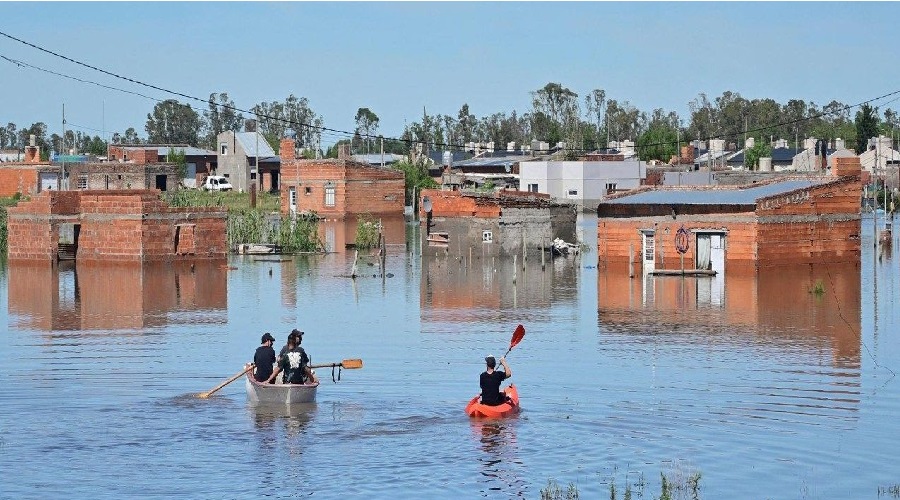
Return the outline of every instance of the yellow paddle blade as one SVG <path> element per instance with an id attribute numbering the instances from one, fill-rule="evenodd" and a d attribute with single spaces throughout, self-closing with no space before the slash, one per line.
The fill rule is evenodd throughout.
<path id="1" fill-rule="evenodd" d="M 363 367 L 363 361 L 360 359 L 345 359 L 341 361 L 341 366 L 345 369 L 359 369 Z"/>

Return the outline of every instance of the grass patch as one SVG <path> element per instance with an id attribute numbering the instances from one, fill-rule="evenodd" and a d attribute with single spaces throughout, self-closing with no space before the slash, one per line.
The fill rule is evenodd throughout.
<path id="1" fill-rule="evenodd" d="M 230 211 L 250 210 L 250 194 L 231 191 L 225 192 L 220 192 L 185 189 L 179 189 L 162 193 L 161 198 L 172 206 L 177 207 L 225 207 Z M 257 196 L 257 206 L 255 210 L 267 213 L 280 211 L 280 199 L 278 194 L 259 192 Z"/>
<path id="2" fill-rule="evenodd" d="M 267 244 L 278 245 L 283 253 L 312 252 L 322 251 L 323 245 L 318 236 L 318 217 L 314 214 L 304 215 L 293 218 L 289 216 L 273 216 L 267 215 L 258 210 L 229 211 L 226 224 L 227 242 L 232 252 L 241 244 Z"/>
<path id="3" fill-rule="evenodd" d="M 811 292 L 817 296 L 821 296 L 825 293 L 825 289 L 823 281 L 820 279 L 818 279 L 815 284 Z"/>
<path id="4" fill-rule="evenodd" d="M 681 462 L 676 461 L 668 472 L 660 472 L 660 490 L 658 495 L 651 494 L 645 497 L 647 490 L 647 485 L 642 472 L 630 471 L 625 474 L 624 482 L 620 482 L 618 476 L 618 469 L 614 468 L 612 474 L 608 479 L 609 491 L 609 500 L 636 500 L 640 499 L 657 500 L 700 500 L 700 483 L 702 475 L 699 471 L 688 471 Z M 549 479 L 546 487 L 540 490 L 541 500 L 575 500 L 581 497 L 577 487 L 574 483 L 570 483 L 566 489 L 562 488 L 555 479 Z"/>
<path id="5" fill-rule="evenodd" d="M 355 247 L 361 249 L 367 249 L 376 247 L 379 242 L 379 223 L 374 220 L 371 215 L 365 214 L 358 217 L 355 241 Z"/>

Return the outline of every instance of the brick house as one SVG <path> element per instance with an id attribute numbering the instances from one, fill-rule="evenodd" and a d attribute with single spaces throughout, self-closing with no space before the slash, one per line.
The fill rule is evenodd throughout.
<path id="1" fill-rule="evenodd" d="M 0 197 L 12 197 L 18 193 L 24 195 L 34 195 L 40 191 L 42 179 L 52 180 L 58 189 L 60 171 L 59 167 L 40 160 L 39 148 L 35 146 L 27 146 L 25 150 L 24 161 L 8 162 L 0 163 Z"/>
<path id="2" fill-rule="evenodd" d="M 204 259 L 224 259 L 226 255 L 226 209 L 219 207 L 174 208 L 161 201 L 157 190 L 108 190 L 54 191 L 50 190 L 42 192 L 31 199 L 8 209 L 8 258 L 10 262 L 27 261 L 38 262 L 57 261 L 65 252 L 79 262 L 136 262 Z"/>
<path id="3" fill-rule="evenodd" d="M 208 175 L 215 174 L 217 169 L 217 157 L 216 152 L 183 144 L 160 144 L 156 145 L 138 145 L 134 146 L 118 145 L 108 145 L 108 161 L 143 163 L 166 163 L 171 150 L 177 153 L 184 153 L 186 165 L 185 177 L 182 181 L 185 186 L 193 188 L 199 186 Z"/>
<path id="4" fill-rule="evenodd" d="M 402 216 L 404 212 L 405 194 L 405 178 L 403 172 L 387 168 L 354 162 L 348 159 L 319 159 L 309 160 L 297 158 L 293 139 L 283 139 L 280 146 L 282 187 L 281 194 L 281 214 L 313 211 L 327 219 L 343 219 L 349 216 L 367 214 L 375 216 Z"/>
<path id="5" fill-rule="evenodd" d="M 731 268 L 758 268 L 792 264 L 837 263 L 858 263 L 860 259 L 860 207 L 861 191 L 859 159 L 855 158 L 838 158 L 832 176 L 786 178 L 739 187 L 643 188 L 636 192 L 614 196 L 598 205 L 598 265 L 602 267 L 627 266 L 643 270 L 645 274 L 662 270 L 680 271 L 682 254 L 685 269 L 713 270 L 720 274 Z"/>
<path id="6" fill-rule="evenodd" d="M 425 225 L 421 234 L 430 248 L 435 248 L 458 257 L 470 255 L 480 257 L 521 255 L 523 243 L 528 254 L 534 254 L 551 245 L 556 237 L 572 244 L 576 240 L 575 229 L 577 215 L 574 205 L 554 203 L 548 194 L 506 190 L 487 193 L 464 191 L 422 190 L 420 201 L 420 222 Z"/>

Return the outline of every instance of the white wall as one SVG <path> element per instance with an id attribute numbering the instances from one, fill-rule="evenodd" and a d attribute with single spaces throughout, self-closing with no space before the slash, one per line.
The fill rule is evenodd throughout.
<path id="1" fill-rule="evenodd" d="M 641 179 L 646 178 L 646 163 L 633 160 L 628 161 L 537 161 L 523 162 L 519 164 L 520 190 L 527 191 L 529 184 L 538 184 L 538 192 L 550 194 L 553 200 L 576 203 L 581 206 L 591 206 L 597 204 L 604 197 L 607 184 L 616 184 L 618 191 L 639 188 Z M 576 191 L 576 195 L 570 195 L 568 191 Z"/>

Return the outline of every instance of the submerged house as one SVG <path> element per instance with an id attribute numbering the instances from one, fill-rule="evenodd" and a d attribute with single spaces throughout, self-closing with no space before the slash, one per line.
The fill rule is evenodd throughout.
<path id="1" fill-rule="evenodd" d="M 647 188 L 605 200 L 598 205 L 598 265 L 602 267 L 625 266 L 640 269 L 646 274 L 663 270 L 679 272 L 683 269 L 722 272 L 734 268 L 755 269 L 789 264 L 838 263 L 858 263 L 860 258 L 860 167 L 858 158 L 838 158 L 831 176 L 785 178 L 738 187 Z"/>
<path id="2" fill-rule="evenodd" d="M 353 215 L 392 216 L 402 217 L 404 213 L 405 197 L 405 177 L 403 172 L 387 167 L 381 167 L 353 161 L 348 158 L 328 159 L 300 159 L 295 150 L 295 140 L 283 139 L 280 145 L 282 186 L 281 193 L 281 214 L 290 214 L 312 211 L 328 219 L 344 219 Z"/>
<path id="3" fill-rule="evenodd" d="M 423 251 L 423 255 L 446 254 L 476 258 L 498 256 L 522 255 L 524 250 L 526 254 L 540 254 L 541 250 L 551 245 L 556 237 L 573 244 L 576 240 L 576 212 L 573 205 L 553 202 L 547 194 L 505 190 L 488 193 L 461 191 L 422 190 L 420 201 L 420 220 L 424 226 L 422 234 L 428 249 Z"/>

